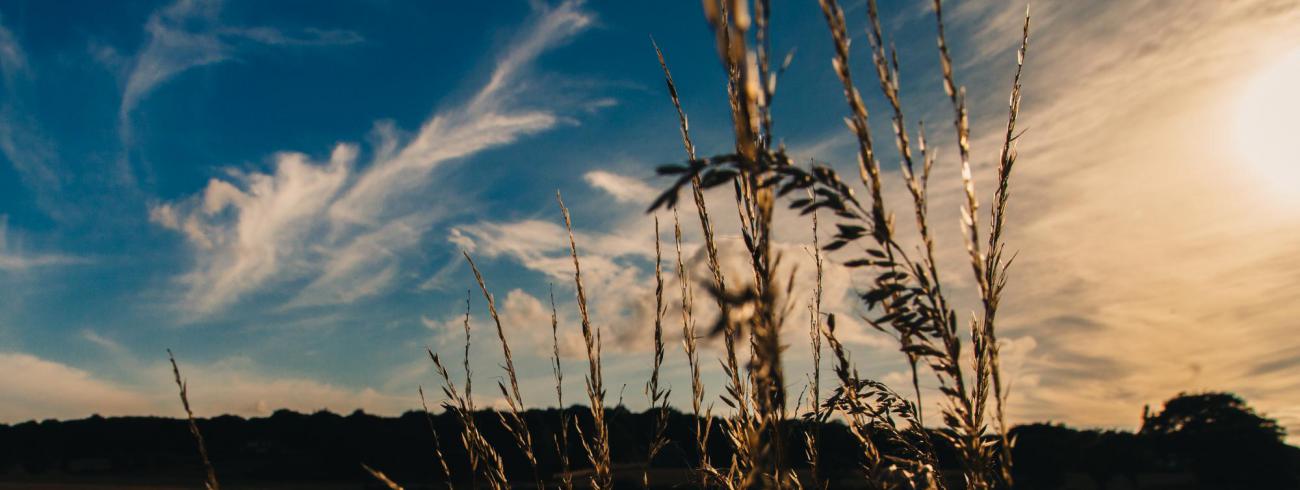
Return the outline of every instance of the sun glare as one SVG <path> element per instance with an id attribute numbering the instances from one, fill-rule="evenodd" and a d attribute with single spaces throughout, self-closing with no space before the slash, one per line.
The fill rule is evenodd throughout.
<path id="1" fill-rule="evenodd" d="M 1295 50 L 1255 75 L 1248 83 L 1243 92 L 1235 114 L 1234 137 L 1237 148 L 1252 172 L 1257 174 L 1273 190 L 1286 197 L 1300 200 L 1300 50 Z"/>

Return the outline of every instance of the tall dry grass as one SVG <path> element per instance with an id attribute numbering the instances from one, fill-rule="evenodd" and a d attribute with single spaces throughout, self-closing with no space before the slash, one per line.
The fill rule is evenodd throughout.
<path id="1" fill-rule="evenodd" d="M 422 410 L 431 433 L 434 447 L 434 456 L 443 477 L 448 490 L 454 490 L 453 481 L 453 475 L 442 450 L 440 437 L 435 427 L 432 414 L 429 410 L 424 393 L 423 387 L 421 385 L 417 390 L 420 398 Z"/>
<path id="2" fill-rule="evenodd" d="M 954 449 L 961 471 L 960 487 L 976 490 L 1012 487 L 1011 442 L 1007 437 L 1006 390 L 1000 367 L 996 319 L 1013 257 L 1004 255 L 1010 180 L 1015 163 L 1022 72 L 1031 22 L 1026 10 L 988 225 L 982 225 L 973 175 L 965 88 L 957 83 L 946 34 L 941 0 L 933 0 L 937 48 L 945 95 L 952 108 L 962 192 L 961 222 L 964 250 L 978 289 L 979 307 L 968 322 L 960 322 L 936 258 L 938 247 L 930 220 L 929 181 L 937 158 L 921 122 L 912 134 L 901 94 L 898 54 L 882 28 L 876 0 L 868 0 L 865 21 L 876 85 L 887 104 L 902 183 L 910 197 L 915 236 L 899 236 L 885 194 L 888 186 L 868 108 L 851 73 L 850 27 L 837 0 L 818 0 L 834 54 L 830 64 L 845 97 L 847 126 L 856 143 L 857 184 L 850 184 L 828 165 L 796 166 L 778 140 L 772 106 L 780 76 L 790 64 L 791 55 L 772 67 L 769 0 L 704 0 L 704 9 L 726 77 L 733 143 L 729 152 L 699 157 L 665 54 L 651 39 L 677 117 L 686 163 L 660 166 L 658 173 L 676 178 L 649 209 L 672 208 L 683 351 L 691 380 L 692 448 L 696 454 L 693 483 L 700 488 L 827 488 L 831 485 L 819 451 L 820 427 L 833 417 L 844 421 L 860 448 L 859 469 L 872 489 L 946 489 L 950 484 L 940 471 L 930 434 L 937 434 Z M 569 434 L 573 429 L 592 469 L 587 486 L 605 490 L 615 486 L 602 362 L 601 330 L 591 319 L 572 218 L 558 191 L 557 201 L 568 236 L 576 304 L 587 364 L 584 380 L 591 423 L 585 424 L 564 409 L 563 376 L 557 308 L 551 292 L 552 367 L 560 413 L 554 444 L 562 470 L 554 487 L 574 489 Z M 880 382 L 862 377 L 836 330 L 836 316 L 822 311 L 824 265 L 830 252 L 866 286 L 859 293 L 870 326 L 894 338 L 911 371 L 911 399 Z M 683 254 L 683 235 L 676 208 L 679 192 L 689 187 L 698 220 L 710 278 L 703 285 L 720 312 L 708 334 L 722 339 L 720 366 L 725 381 L 718 399 L 730 409 L 716 422 L 731 450 L 729 461 L 713 461 L 709 453 L 715 419 L 704 386 L 694 292 Z M 473 487 L 511 488 L 500 455 L 480 431 L 472 395 L 470 301 L 467 297 L 464 325 L 464 383 L 458 387 L 438 354 L 428 351 L 443 385 L 444 409 L 459 421 L 470 474 L 464 475 Z M 656 217 L 652 369 L 644 388 L 655 420 L 641 473 L 641 486 L 650 487 L 649 467 L 668 443 L 669 389 L 663 385 L 665 296 L 659 223 Z M 506 332 L 482 274 L 467 252 L 465 256 L 488 307 L 502 352 L 507 379 L 497 384 L 509 408 L 497 418 L 531 467 L 536 488 L 547 488 L 529 425 Z M 782 330 L 797 308 L 792 299 L 796 288 L 811 288 L 808 341 L 813 362 L 807 385 L 808 409 L 800 412 L 803 394 L 795 406 L 800 425 L 789 419 Z M 811 219 L 815 284 L 799 285 L 777 251 L 774 221 L 778 200 Z M 748 270 L 739 278 L 725 277 L 705 189 L 731 186 Z M 923 426 L 921 374 L 933 373 L 940 393 L 938 431 Z M 173 359 L 176 381 L 212 490 L 219 487 L 188 402 L 186 386 Z M 823 399 L 821 372 L 823 346 L 830 350 L 834 385 Z M 826 244 L 819 239 L 822 212 L 833 218 L 834 234 Z M 435 431 L 434 447 L 440 470 L 451 482 L 452 476 Z M 791 455 L 800 453 L 811 471 L 801 479 Z M 381 472 L 363 465 L 382 485 L 402 488 Z M 739 342 L 748 342 L 749 359 L 740 359 Z M 786 451 L 799 438 L 802 451 Z"/>
<path id="3" fill-rule="evenodd" d="M 454 415 L 462 427 L 460 440 L 466 452 L 471 473 L 469 477 L 473 488 L 477 489 L 481 477 L 492 490 L 500 490 L 510 487 L 504 472 L 504 465 L 499 455 L 482 434 L 474 417 L 475 411 L 472 392 L 472 373 L 470 367 L 471 332 L 470 323 L 470 301 L 467 291 L 466 308 L 463 324 L 465 336 L 463 366 L 465 379 L 462 393 L 456 386 L 439 355 L 428 349 L 428 353 L 443 383 L 443 392 L 446 398 L 443 404 L 444 410 Z"/>
<path id="4" fill-rule="evenodd" d="M 655 411 L 655 425 L 648 449 L 642 481 L 644 488 L 650 488 L 649 470 L 658 454 L 669 442 L 667 435 L 668 421 L 670 415 L 668 401 L 671 390 L 660 385 L 660 371 L 664 360 L 665 348 L 663 338 L 663 321 L 666 310 L 664 302 L 664 283 L 662 271 L 662 255 L 659 222 L 656 216 L 655 223 L 655 305 L 653 335 L 653 352 L 652 371 L 645 387 L 645 393 L 648 399 L 650 409 Z"/>
<path id="5" fill-rule="evenodd" d="M 208 490 L 219 490 L 220 486 L 214 468 L 209 459 L 206 444 L 194 418 L 188 396 L 188 384 L 182 377 L 174 355 L 171 350 L 167 349 L 169 360 L 173 369 L 174 379 L 179 391 L 179 397 L 187 417 L 188 427 L 195 441 L 205 473 L 204 487 Z"/>
<path id="6" fill-rule="evenodd" d="M 563 370 L 559 348 L 558 317 L 553 288 L 552 286 L 550 293 L 553 364 L 553 374 L 556 382 L 555 387 L 557 399 L 557 405 L 560 411 L 560 421 L 558 434 L 554 438 L 561 470 L 560 479 L 560 488 L 567 490 L 572 490 L 573 484 L 569 454 L 570 447 L 569 438 L 571 419 L 565 408 L 563 393 Z"/>
<path id="7" fill-rule="evenodd" d="M 820 407 L 821 399 L 821 374 L 822 340 L 821 328 L 823 287 L 824 281 L 824 264 L 820 249 L 818 213 L 814 211 L 811 215 L 812 229 L 812 251 L 815 269 L 815 281 L 812 297 L 808 305 L 809 315 L 809 341 L 812 363 L 808 384 L 810 401 L 809 411 L 801 415 L 810 422 L 804 431 L 805 455 L 809 465 L 810 487 L 816 489 L 826 488 L 820 465 L 820 453 L 819 444 L 822 423 L 826 420 Z"/>
<path id="8" fill-rule="evenodd" d="M 708 449 L 712 426 L 712 405 L 704 409 L 705 389 L 702 379 L 698 345 L 698 337 L 694 315 L 694 298 L 689 275 L 686 270 L 682 255 L 682 239 L 680 223 L 676 212 L 674 212 L 674 237 L 677 265 L 677 275 L 681 289 L 682 335 L 682 343 L 690 374 L 691 384 L 691 407 L 694 424 L 693 444 L 698 457 L 696 469 L 697 482 L 701 488 L 707 487 L 709 482 L 719 478 L 721 472 L 712 467 Z"/>
<path id="9" fill-rule="evenodd" d="M 593 425 L 589 430 L 591 437 L 583 436 L 581 425 L 575 425 L 580 435 L 580 441 L 594 470 L 594 474 L 590 479 L 591 487 L 598 489 L 609 489 L 613 487 L 613 480 L 608 429 L 608 425 L 605 419 L 605 395 L 601 355 L 601 334 L 599 329 L 592 324 L 589 313 L 586 293 L 583 285 L 579 254 L 569 211 L 563 202 L 562 195 L 557 191 L 556 196 L 568 234 L 571 256 L 574 267 L 574 282 L 582 332 L 589 368 L 585 383 Z"/>
<path id="10" fill-rule="evenodd" d="M 373 468 L 366 464 L 362 463 L 361 467 L 374 478 L 390 490 L 404 490 L 404 487 L 394 481 L 381 471 Z"/>
<path id="11" fill-rule="evenodd" d="M 502 423 L 532 468 L 535 484 L 539 490 L 545 489 L 540 475 L 536 456 L 533 449 L 531 433 L 523 417 L 524 403 L 521 396 L 512 353 L 493 296 L 488 290 L 482 275 L 469 254 L 466 251 L 463 255 L 470 266 L 476 281 L 487 303 L 490 316 L 494 323 L 505 362 L 504 366 L 509 382 L 509 390 L 504 382 L 499 381 L 498 386 L 503 397 L 507 403 L 509 410 L 505 412 L 498 412 Z"/>
<path id="12" fill-rule="evenodd" d="M 924 364 L 937 375 L 942 401 L 943 434 L 957 450 L 966 487 L 976 489 L 1011 485 L 1010 442 L 1005 436 L 1004 393 L 999 366 L 995 319 L 1010 260 L 1004 260 L 1002 239 L 1011 171 L 1015 161 L 1015 124 L 1019 111 L 1021 70 L 1028 41 L 1029 17 L 1026 13 L 988 232 L 983 234 L 978 219 L 978 202 L 970 162 L 970 128 L 964 89 L 956 83 L 939 0 L 934 0 L 938 49 L 945 91 L 953 108 L 965 203 L 962 209 L 962 225 L 969 262 L 979 288 L 982 309 L 963 329 L 942 286 L 928 216 L 927 186 L 933 159 L 918 128 L 923 169 L 916 175 L 913 149 L 900 96 L 897 52 L 886 44 L 875 0 L 867 0 L 868 38 L 878 85 L 892 112 L 893 138 L 901 160 L 901 174 L 912 197 L 922 251 L 918 254 L 903 245 L 884 197 L 885 184 L 867 107 L 850 72 L 850 35 L 843 10 L 835 0 L 819 1 L 835 52 L 831 68 L 841 82 L 848 111 L 846 121 L 858 147 L 858 180 L 869 196 L 864 203 L 830 166 L 815 165 L 807 169 L 794 165 L 782 147 L 772 148 L 770 101 L 776 84 L 767 59 L 768 2 L 757 0 L 751 18 L 748 1 L 705 1 L 706 16 L 713 27 L 728 80 L 736 151 L 705 158 L 690 157 L 686 165 L 661 166 L 660 173 L 679 177 L 651 208 L 676 205 L 678 190 L 690 183 L 694 188 L 731 184 L 736 191 L 742 235 L 751 254 L 754 290 L 747 293 L 757 313 L 749 320 L 755 355 L 751 366 L 760 428 L 767 428 L 781 401 L 768 387 L 781 381 L 779 349 L 771 349 L 782 320 L 775 293 L 770 246 L 772 199 L 803 189 L 809 196 L 788 203 L 804 215 L 826 208 L 838 219 L 837 232 L 825 250 L 840 250 L 851 244 L 862 251 L 844 264 L 859 269 L 872 283 L 862 297 L 872 327 L 895 335 L 912 369 L 916 402 L 908 401 L 878 382 L 860 378 L 828 319 L 826 337 L 834 353 L 840 385 L 823 406 L 844 416 L 864 450 L 863 476 L 880 486 L 917 485 L 929 488 L 944 486 L 936 471 L 932 449 L 914 444 L 915 456 L 902 464 L 882 460 L 873 436 L 907 440 L 894 424 L 901 419 L 915 432 L 921 432 L 919 367 Z M 779 461 L 760 457 L 748 471 L 744 485 L 752 488 L 760 475 L 773 475 L 772 485 L 781 486 Z M 968 331 L 973 359 L 967 367 L 962 359 L 962 330 Z M 761 438 L 750 438 L 750 449 L 764 456 L 771 454 Z M 751 42 L 747 34 L 752 25 L 757 31 Z"/>

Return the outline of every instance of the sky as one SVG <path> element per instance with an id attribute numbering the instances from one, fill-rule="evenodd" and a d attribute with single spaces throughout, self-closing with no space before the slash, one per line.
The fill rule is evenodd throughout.
<path id="1" fill-rule="evenodd" d="M 0 371 L 0 422 L 131 414 L 180 415 L 165 349 L 177 353 L 197 414 L 265 415 L 278 408 L 395 414 L 420 407 L 416 389 L 438 385 L 424 348 L 460 360 L 467 292 L 474 340 L 470 361 L 480 383 L 502 377 L 499 343 L 462 252 L 474 257 L 498 303 L 529 406 L 555 405 L 550 369 L 550 294 L 556 299 L 568 402 L 581 398 L 582 354 L 567 243 L 555 194 L 561 192 L 573 215 L 594 321 L 603 331 L 610 396 L 644 408 L 654 310 L 655 217 L 667 254 L 672 254 L 672 213 L 646 214 L 646 205 L 669 183 L 654 176 L 654 166 L 684 159 L 676 121 L 650 41 L 652 36 L 668 57 L 701 154 L 726 152 L 731 145 L 725 86 L 709 29 L 696 2 L 351 2 L 204 0 L 59 3 L 6 0 L 0 8 Z M 1078 2 L 1041 0 L 1032 4 L 1033 25 L 1025 73 L 1019 161 L 1012 185 L 1008 247 L 1018 252 L 1000 316 L 1012 420 L 1134 430 L 1143 410 L 1184 391 L 1231 390 L 1297 435 L 1300 429 L 1300 154 L 1290 147 L 1300 84 L 1300 5 L 1290 1 L 1188 2 Z M 829 63 L 832 45 L 816 1 L 774 2 L 773 47 L 796 53 L 774 99 L 775 131 L 799 162 L 815 159 L 852 173 L 856 143 L 841 121 L 848 111 Z M 881 2 L 884 29 L 900 53 L 903 98 L 911 121 L 924 121 L 939 158 L 931 186 L 941 263 L 963 310 L 975 305 L 958 227 L 959 179 L 951 109 L 942 93 L 932 12 L 921 2 Z M 945 11 L 958 81 L 970 91 L 975 174 L 986 202 L 1004 121 L 1025 4 L 990 0 L 952 3 Z M 830 256 L 825 310 L 836 313 L 861 372 L 900 387 L 909 379 L 895 342 L 857 322 L 856 277 Z M 846 2 L 856 75 L 880 140 L 892 131 L 870 69 L 864 2 Z M 779 214 L 776 240 L 799 285 L 809 286 L 811 229 L 802 217 Z M 708 195 L 726 262 L 740 277 L 742 244 L 726 192 Z M 679 406 L 690 392 L 675 309 L 669 311 L 665 377 Z M 807 319 L 787 324 L 787 374 L 808 372 Z M 695 213 L 685 211 L 683 254 L 697 285 L 706 274 Z M 909 212 L 895 153 L 883 153 L 887 198 L 904 223 Z M 680 301 L 672 255 L 665 255 L 667 301 Z M 705 362 L 710 400 L 720 393 L 722 374 Z M 931 381 L 923 386 L 927 402 L 938 399 Z M 481 389 L 484 406 L 502 403 Z"/>

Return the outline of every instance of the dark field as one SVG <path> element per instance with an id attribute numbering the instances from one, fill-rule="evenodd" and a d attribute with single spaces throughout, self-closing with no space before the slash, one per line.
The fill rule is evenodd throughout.
<path id="1" fill-rule="evenodd" d="M 1163 413 L 1149 418 L 1139 433 L 1081 430 L 1058 425 L 1036 424 L 1014 427 L 1017 488 L 1040 489 L 1292 489 L 1300 479 L 1300 449 L 1280 443 L 1267 420 L 1247 411 L 1217 410 L 1213 403 L 1227 397 L 1187 396 L 1177 400 L 1198 402 L 1195 412 L 1218 412 L 1212 421 Z M 357 412 L 344 416 L 327 412 L 304 414 L 283 410 L 264 418 L 219 417 L 197 420 L 224 488 L 306 489 L 383 488 L 360 467 L 362 462 L 382 471 L 408 488 L 446 488 L 435 458 L 429 424 L 422 412 L 409 412 L 400 417 L 380 417 Z M 184 420 L 148 417 L 92 418 L 82 420 L 34 422 L 0 427 L 0 489 L 104 490 L 133 488 L 156 489 L 202 488 L 203 470 Z M 656 412 L 634 413 L 620 407 L 608 410 L 616 488 L 640 488 L 646 442 L 650 437 Z M 696 456 L 691 451 L 692 416 L 671 410 L 666 434 L 670 442 L 656 457 L 649 478 L 653 488 L 673 488 L 688 483 Z M 841 422 L 822 425 L 821 449 L 824 477 L 836 488 L 864 488 L 855 463 L 854 440 Z M 484 435 L 499 449 L 509 480 L 517 487 L 532 487 L 524 456 L 512 448 L 495 412 L 477 412 Z M 465 453 L 458 440 L 461 430 L 452 414 L 441 414 L 431 417 L 453 475 L 469 475 Z M 559 409 L 525 411 L 524 416 L 537 438 L 551 439 Z M 931 434 L 945 480 L 960 481 L 952 448 L 933 430 Z M 560 472 L 554 451 L 538 452 L 542 479 L 554 482 Z M 591 466 L 580 459 L 580 448 L 574 447 L 575 483 L 584 483 Z M 710 447 L 713 461 L 729 461 L 728 445 L 719 439 Z M 585 407 L 569 408 L 579 424 L 591 423 Z M 807 477 L 807 466 L 795 463 L 802 479 Z M 455 486 L 469 488 L 471 483 L 457 479 Z M 1176 420 L 1176 431 L 1164 426 Z"/>

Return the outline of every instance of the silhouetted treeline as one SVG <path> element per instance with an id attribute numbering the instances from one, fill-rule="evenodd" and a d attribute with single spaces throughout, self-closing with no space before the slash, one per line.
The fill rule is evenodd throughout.
<path id="1" fill-rule="evenodd" d="M 1119 482 L 1130 488 L 1139 486 L 1144 476 L 1178 474 L 1189 476 L 1196 484 L 1194 488 L 1234 489 L 1300 489 L 1300 449 L 1283 444 L 1284 432 L 1275 421 L 1256 414 L 1241 398 L 1229 393 L 1183 394 L 1168 401 L 1159 413 L 1144 413 L 1139 433 L 1077 430 L 1059 425 L 1036 424 L 1017 427 L 1014 459 L 1021 483 L 1032 483 L 1031 488 L 1055 488 L 1063 484 L 1069 473 L 1083 474 L 1098 482 Z"/>
<path id="2" fill-rule="evenodd" d="M 1255 415 L 1235 396 L 1224 394 L 1185 395 L 1170 401 L 1160 414 L 1146 415 L 1139 433 L 1071 429 L 1062 425 L 1034 424 L 1013 428 L 1016 488 L 1154 488 L 1277 489 L 1300 488 L 1300 449 L 1282 444 L 1282 432 L 1273 421 Z M 325 412 L 305 414 L 282 410 L 264 418 L 219 417 L 198 420 L 222 483 L 341 482 L 371 483 L 359 464 L 367 463 L 412 488 L 432 487 L 445 479 L 434 459 L 432 435 L 424 412 L 409 412 L 397 418 L 368 415 L 359 411 L 346 416 Z M 3 478 L 118 477 L 177 479 L 201 475 L 194 444 L 184 420 L 152 417 L 94 417 L 83 420 L 32 422 L 0 427 L 0 474 Z M 616 408 L 608 410 L 613 461 L 628 469 L 624 476 L 639 483 L 640 471 L 632 466 L 644 463 L 655 415 Z M 860 450 L 845 426 L 833 421 L 820 428 L 823 477 L 846 484 L 856 479 Z M 673 411 L 667 432 L 672 442 L 654 461 L 655 468 L 689 468 L 699 459 L 690 442 L 694 425 L 691 415 Z M 510 478 L 531 481 L 531 470 L 493 412 L 479 412 L 476 417 L 485 437 L 498 449 Z M 561 468 L 553 444 L 559 409 L 527 411 L 542 474 L 554 474 Z M 455 481 L 467 484 L 470 473 L 457 422 L 450 414 L 431 417 Z M 941 436 L 928 433 L 943 468 L 951 470 L 955 460 Z M 721 437 L 714 437 L 710 451 L 715 465 L 730 459 L 729 447 Z M 571 434 L 570 459 L 578 470 L 588 466 L 575 432 Z M 585 427 L 592 423 L 585 407 L 575 407 L 565 411 Z M 786 459 L 805 469 L 802 446 L 794 446 Z M 789 423 L 791 431 L 807 428 L 798 421 Z M 801 436 L 787 439 L 802 444 Z"/>

